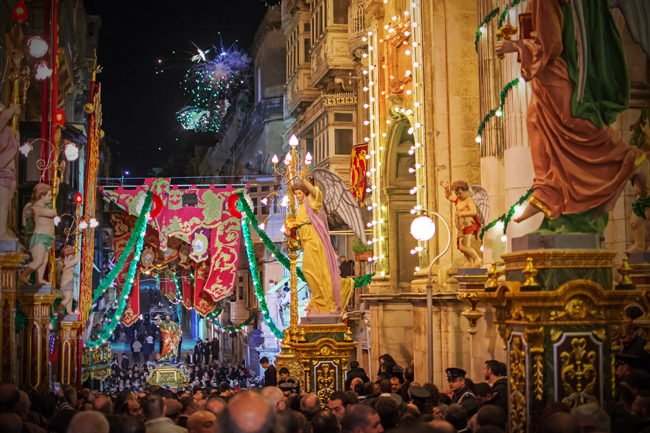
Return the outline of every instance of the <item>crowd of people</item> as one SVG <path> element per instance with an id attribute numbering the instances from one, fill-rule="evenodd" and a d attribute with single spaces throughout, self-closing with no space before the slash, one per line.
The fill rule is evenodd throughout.
<path id="1" fill-rule="evenodd" d="M 217 378 L 207 386 L 202 382 L 186 389 L 170 389 L 145 384 L 135 390 L 108 390 L 104 393 L 83 389 L 79 392 L 69 386 L 47 395 L 27 394 L 8 384 L 0 386 L 0 425 L 5 433 L 231 433 L 382 433 L 508 433 L 508 412 L 507 367 L 496 360 L 485 361 L 483 382 L 475 382 L 466 377 L 466 372 L 459 368 L 447 368 L 447 387 L 440 389 L 432 383 L 415 382 L 413 367 L 400 367 L 388 353 L 379 357 L 379 372 L 372 380 L 355 360 L 349 363 L 343 390 L 332 392 L 326 402 L 315 393 L 305 393 L 284 367 L 278 371 L 266 357 L 260 361 L 265 370 L 264 383 L 244 389 L 233 389 L 227 377 L 220 376 L 216 365 L 223 367 L 227 359 L 222 364 L 195 364 L 196 376 L 212 371 Z M 619 401 L 608 414 L 596 403 L 570 408 L 566 403 L 552 402 L 546 406 L 533 430 L 537 433 L 605 433 L 650 432 L 650 380 L 637 369 L 632 369 L 617 382 Z M 132 375 L 143 372 L 133 366 Z"/>

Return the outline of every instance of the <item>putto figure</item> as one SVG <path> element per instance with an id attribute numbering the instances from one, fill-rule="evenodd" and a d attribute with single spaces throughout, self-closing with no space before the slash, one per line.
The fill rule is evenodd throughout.
<path id="1" fill-rule="evenodd" d="M 489 201 L 487 191 L 478 185 L 472 187 L 474 193 L 471 192 L 469 186 L 466 181 L 456 181 L 450 186 L 448 181 L 441 181 L 440 184 L 445 190 L 445 197 L 451 202 L 455 204 L 456 210 L 454 216 L 455 225 L 457 229 L 457 247 L 467 259 L 463 267 L 469 267 L 478 268 L 482 266 L 482 261 L 476 252 L 470 245 L 470 239 L 473 234 L 477 240 L 482 227 L 489 216 Z"/>
<path id="2" fill-rule="evenodd" d="M 33 272 L 37 271 L 36 285 L 46 285 L 50 283 L 43 278 L 48 259 L 47 261 L 48 254 L 51 249 L 55 239 L 54 232 L 54 219 L 57 215 L 56 211 L 51 209 L 52 197 L 52 189 L 50 185 L 40 183 L 34 187 L 30 204 L 25 208 L 26 222 L 26 226 L 25 230 L 29 241 L 29 250 L 32 256 L 32 260 L 26 267 L 18 279 L 23 283 L 29 284 L 28 278 Z M 27 209 L 31 204 L 31 212 Z"/>
<path id="3" fill-rule="evenodd" d="M 73 273 L 73 269 L 80 260 L 79 254 L 75 254 L 74 247 L 71 245 L 66 245 L 61 250 L 59 261 L 62 265 L 61 284 L 60 290 L 63 292 L 64 298 L 60 304 L 57 313 L 61 314 L 65 306 L 66 314 L 72 314 L 72 310 L 73 292 L 74 288 L 73 281 L 74 277 Z"/>

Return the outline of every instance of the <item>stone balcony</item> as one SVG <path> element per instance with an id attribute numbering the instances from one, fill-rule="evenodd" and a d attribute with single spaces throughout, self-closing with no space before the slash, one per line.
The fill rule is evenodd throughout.
<path id="1" fill-rule="evenodd" d="M 348 10 L 348 46 L 349 50 L 355 57 L 360 58 L 361 56 L 361 51 L 364 51 L 368 47 L 367 36 L 367 30 L 365 24 L 365 0 L 354 0 L 351 4 Z"/>
<path id="2" fill-rule="evenodd" d="M 311 71 L 310 64 L 307 63 L 300 66 L 290 78 L 286 86 L 287 98 L 287 107 L 289 115 L 293 116 L 300 113 L 296 113 L 306 108 L 319 97 L 320 91 L 311 86 Z"/>
<path id="3" fill-rule="evenodd" d="M 348 25 L 330 25 L 324 35 L 316 41 L 311 54 L 311 86 L 325 90 L 335 77 L 342 78 L 347 78 L 352 73 L 354 73 L 355 66 L 348 47 Z"/>

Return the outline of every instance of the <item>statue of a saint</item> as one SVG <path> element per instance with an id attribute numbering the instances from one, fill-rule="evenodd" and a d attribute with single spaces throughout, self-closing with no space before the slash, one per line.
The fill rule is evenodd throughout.
<path id="1" fill-rule="evenodd" d="M 326 212 L 322 207 L 323 197 L 320 189 L 304 179 L 304 174 L 298 173 L 301 183 L 292 185 L 291 189 L 296 199 L 300 203 L 296 217 L 297 233 L 300 240 L 303 253 L 302 269 L 312 294 L 311 299 L 306 309 L 308 316 L 328 315 L 340 315 L 343 309 L 348 303 L 353 291 L 354 279 L 350 278 L 341 278 L 337 258 L 329 238 L 329 231 Z"/>
<path id="2" fill-rule="evenodd" d="M 168 361 L 176 352 L 182 332 L 180 325 L 170 320 L 170 315 L 166 316 L 166 321 L 161 320 L 160 314 L 157 318 L 157 323 L 160 329 L 162 337 L 163 345 L 162 353 L 159 360 L 162 361 Z"/>
<path id="3" fill-rule="evenodd" d="M 7 109 L 0 103 L 0 205 L 0 241 L 17 241 L 17 239 L 7 233 L 7 216 L 10 203 L 13 197 L 16 185 L 16 174 L 14 158 L 18 149 L 18 145 L 17 138 L 11 127 L 10 121 L 14 115 L 20 115 L 21 110 L 19 105 L 12 105 Z"/>
<path id="4" fill-rule="evenodd" d="M 31 203 L 32 211 L 27 219 L 25 229 L 28 234 L 29 250 L 32 256 L 32 260 L 26 267 L 18 279 L 23 283 L 29 284 L 28 278 L 33 272 L 37 271 L 37 277 L 36 284 L 41 285 L 46 285 L 50 283 L 43 278 L 48 261 L 48 254 L 52 247 L 55 239 L 54 226 L 54 219 L 57 215 L 56 211 L 51 209 L 52 197 L 52 187 L 47 184 L 39 183 L 34 188 L 32 194 Z"/>
<path id="5" fill-rule="evenodd" d="M 634 176 L 641 200 L 650 194 L 650 165 L 640 148 L 628 145 L 610 126 L 621 112 L 629 107 L 630 80 L 621 38 L 606 0 L 572 1 L 530 0 L 526 11 L 532 13 L 532 31 L 529 39 L 505 40 L 496 43 L 496 54 L 518 53 L 521 63 L 521 75 L 530 85 L 532 95 L 527 112 L 527 127 L 535 176 L 530 204 L 516 221 L 520 222 L 541 211 L 546 215 L 545 224 L 562 225 L 564 232 L 586 230 L 589 220 L 594 221 L 612 209 L 626 184 Z M 561 216 L 562 221 L 551 222 Z"/>

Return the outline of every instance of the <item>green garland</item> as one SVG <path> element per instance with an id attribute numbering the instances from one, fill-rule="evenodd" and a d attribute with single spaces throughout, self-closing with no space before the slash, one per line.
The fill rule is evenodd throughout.
<path id="1" fill-rule="evenodd" d="M 511 207 L 509 211 L 482 228 L 479 235 L 480 240 L 482 241 L 484 236 L 485 232 L 496 225 L 501 220 L 504 224 L 503 230 L 505 235 L 507 227 L 515 212 L 515 207 L 523 204 L 533 193 L 533 189 L 532 188 L 527 191 L 527 193 L 523 196 Z"/>
<path id="2" fill-rule="evenodd" d="M 475 49 L 478 54 L 478 45 L 481 35 L 482 35 L 481 28 L 491 21 L 491 19 L 499 13 L 500 9 L 501 8 L 497 7 L 496 8 L 489 12 L 485 17 L 481 23 L 480 23 L 476 32 L 475 43 Z"/>
<path id="3" fill-rule="evenodd" d="M 250 219 L 250 223 L 266 247 L 274 254 L 277 259 L 286 269 L 290 270 L 290 259 L 282 253 L 275 245 L 264 231 L 259 226 L 259 222 L 246 201 L 243 193 L 239 193 L 239 201 L 246 215 Z M 370 279 L 376 274 L 368 274 L 356 279 L 354 287 L 360 287 L 369 283 Z M 297 275 L 302 281 L 307 282 L 302 272 L 301 268 L 297 268 Z M 361 283 L 368 280 L 368 283 L 364 284 Z M 242 219 L 242 227 L 243 229 L 244 223 Z"/>
<path id="4" fill-rule="evenodd" d="M 226 327 L 219 323 L 218 318 L 222 310 L 216 310 L 215 312 L 210 313 L 205 317 L 210 320 L 219 328 L 231 333 L 236 332 L 242 329 L 246 326 L 255 318 L 256 314 L 255 312 L 252 312 L 249 317 L 245 321 L 238 325 L 233 327 Z"/>
<path id="5" fill-rule="evenodd" d="M 153 193 L 148 191 L 145 198 L 144 204 L 134 227 L 134 234 L 136 234 L 137 240 L 133 257 L 130 263 L 128 272 L 124 286 L 119 298 L 116 311 L 107 328 L 94 341 L 88 340 L 86 346 L 92 349 L 104 344 L 109 339 L 117 325 L 126 306 L 128 295 L 130 292 L 140 258 L 143 247 L 147 225 L 146 216 L 149 212 L 151 208 Z M 130 250 L 125 248 L 122 256 L 129 256 Z"/>
<path id="6" fill-rule="evenodd" d="M 264 319 L 274 335 L 278 338 L 283 338 L 283 333 L 270 318 L 268 308 L 264 294 L 263 286 L 260 280 L 259 273 L 255 256 L 253 246 L 250 230 L 246 216 L 242 220 L 242 229 L 246 250 L 255 291 Z M 248 214 L 250 210 L 246 201 L 241 193 L 239 202 L 246 212 Z M 253 227 L 257 227 L 257 220 L 253 226 Z"/>
<path id="7" fill-rule="evenodd" d="M 505 85 L 500 94 L 500 104 L 498 108 L 490 110 L 485 116 L 481 122 L 477 133 L 477 137 L 481 136 L 486 124 L 498 111 L 502 111 L 505 104 L 505 99 L 509 91 L 517 84 L 523 79 L 521 78 L 516 78 Z"/>

